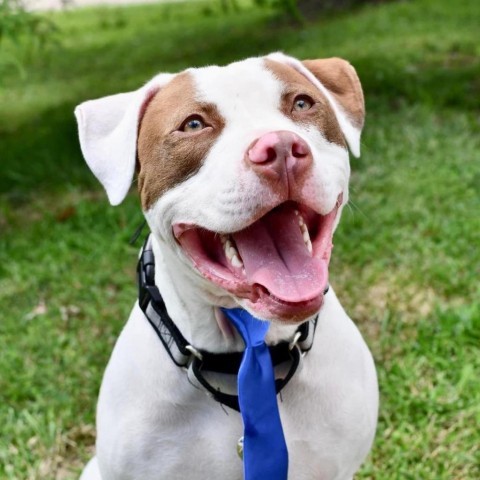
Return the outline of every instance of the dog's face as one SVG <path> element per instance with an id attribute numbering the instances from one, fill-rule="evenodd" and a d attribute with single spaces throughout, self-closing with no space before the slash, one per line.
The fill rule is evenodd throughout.
<path id="1" fill-rule="evenodd" d="M 112 204 L 120 203 L 127 191 L 137 164 L 139 188 L 143 209 L 152 231 L 163 246 L 180 258 L 185 268 L 198 278 L 199 285 L 220 298 L 228 296 L 260 318 L 292 322 L 304 320 L 320 309 L 327 282 L 333 232 L 348 196 L 349 163 L 347 145 L 358 156 L 360 133 L 364 116 L 363 95 L 354 69 L 344 60 L 332 59 L 301 62 L 281 54 L 273 54 L 267 57 L 250 59 L 223 67 L 190 69 L 177 75 L 159 75 L 138 91 L 85 103 L 77 109 L 82 149 L 88 163 L 106 189 Z"/>

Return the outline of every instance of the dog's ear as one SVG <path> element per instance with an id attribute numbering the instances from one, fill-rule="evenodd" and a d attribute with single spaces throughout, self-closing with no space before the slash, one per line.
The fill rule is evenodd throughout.
<path id="1" fill-rule="evenodd" d="M 83 155 L 89 167 L 105 189 L 111 205 L 117 205 L 121 203 L 126 195 L 132 182 L 135 170 L 138 131 L 140 122 L 148 104 L 161 87 L 170 81 L 173 75 L 167 74 L 162 74 L 155 77 L 140 89 L 132 92 L 118 94 L 85 102 L 76 107 L 75 114 L 78 125 L 80 144 Z"/>
<path id="2" fill-rule="evenodd" d="M 322 91 L 331 104 L 344 136 L 353 155 L 359 158 L 360 154 L 360 137 L 364 122 L 365 110 L 363 93 L 358 76 L 354 68 L 345 60 L 338 58 L 332 58 L 300 61 L 292 57 L 287 56 L 281 53 L 274 53 L 267 57 L 271 59 L 289 65 L 303 75 Z"/>

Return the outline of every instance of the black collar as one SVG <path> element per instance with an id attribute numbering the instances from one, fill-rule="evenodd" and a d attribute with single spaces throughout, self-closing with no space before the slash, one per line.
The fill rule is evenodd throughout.
<path id="1" fill-rule="evenodd" d="M 139 305 L 174 363 L 178 366 L 186 368 L 188 372 L 188 378 L 194 386 L 203 387 L 209 395 L 219 402 L 239 412 L 238 395 L 222 392 L 218 387 L 214 387 L 206 378 L 210 374 L 220 374 L 237 375 L 242 358 L 244 352 L 216 353 L 198 350 L 187 341 L 169 316 L 164 302 L 158 288 L 155 284 L 155 262 L 151 242 L 151 236 L 148 235 L 141 252 L 137 268 L 139 292 Z M 283 375 L 276 379 L 276 389 L 278 393 L 283 389 L 293 376 L 299 367 L 302 358 L 312 347 L 317 321 L 317 316 L 313 321 L 306 322 L 299 326 L 290 342 L 284 341 L 269 347 L 273 365 L 275 367 L 288 367 L 275 369 L 282 370 Z"/>

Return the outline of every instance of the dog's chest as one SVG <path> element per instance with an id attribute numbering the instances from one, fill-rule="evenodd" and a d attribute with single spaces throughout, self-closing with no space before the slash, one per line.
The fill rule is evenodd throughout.
<path id="1" fill-rule="evenodd" d="M 189 412 L 176 406 L 176 412 L 169 410 L 169 415 L 163 418 L 144 419 L 142 431 L 135 438 L 125 432 L 125 436 L 131 440 L 122 448 L 115 451 L 119 461 L 112 462 L 124 472 L 129 472 L 129 478 L 140 478 L 144 480 L 183 480 L 190 478 L 197 480 L 243 480 L 243 464 L 237 452 L 238 441 L 242 434 L 243 428 L 240 415 L 236 412 L 223 410 L 210 399 L 205 396 L 205 400 L 198 398 L 195 411 Z M 334 441 L 327 442 L 320 438 L 313 438 L 320 427 L 317 418 L 312 418 L 311 422 L 290 418 L 285 423 L 301 431 L 295 433 L 287 427 L 287 435 L 292 433 L 288 441 L 289 459 L 289 480 L 311 480 L 315 478 L 335 478 L 341 468 L 339 456 L 333 452 L 337 448 Z M 121 478 L 117 470 L 111 478 Z"/>
<path id="2" fill-rule="evenodd" d="M 183 480 L 190 477 L 199 480 L 239 480 L 243 478 L 241 461 L 237 454 L 237 442 L 243 431 L 240 413 L 225 408 L 191 385 L 182 369 L 174 365 L 138 309 L 119 339 L 105 376 L 100 397 L 98 416 L 98 457 L 104 479 L 140 478 L 144 480 Z M 305 358 L 302 370 L 298 372 L 279 398 L 280 412 L 289 452 L 289 480 L 311 480 L 315 478 L 341 479 L 349 477 L 342 471 L 354 471 L 358 458 L 368 451 L 374 428 L 374 411 L 376 406 L 365 392 L 359 391 L 355 378 L 362 378 L 363 362 L 355 354 L 347 364 L 328 353 L 346 348 L 332 345 L 332 340 L 324 331 L 316 339 L 316 346 Z M 331 374 L 332 363 L 336 363 L 335 374 Z"/>

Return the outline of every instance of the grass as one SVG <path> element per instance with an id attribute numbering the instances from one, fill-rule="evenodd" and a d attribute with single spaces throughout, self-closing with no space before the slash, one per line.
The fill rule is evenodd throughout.
<path id="1" fill-rule="evenodd" d="M 0 479 L 74 479 L 91 453 L 94 440 L 94 408 L 101 376 L 115 340 L 126 319 L 136 293 L 134 274 L 137 247 L 129 246 L 127 241 L 142 218 L 134 191 L 120 208 L 111 208 L 80 156 L 72 110 L 82 100 L 137 87 L 157 71 L 175 71 L 188 66 L 219 63 L 280 49 L 300 58 L 340 55 L 354 63 L 364 86 L 368 113 L 361 160 L 352 159 L 351 203 L 337 232 L 331 270 L 332 283 L 370 345 L 377 363 L 381 390 L 381 410 L 376 444 L 357 479 L 463 480 L 480 478 L 480 388 L 478 382 L 480 371 L 480 214 L 480 51 L 477 0 L 418 0 L 383 4 L 327 16 L 300 27 L 290 26 L 268 11 L 244 6 L 238 14 L 220 15 L 215 4 L 155 5 L 114 9 L 90 9 L 51 15 L 58 28 L 57 42 L 38 51 L 30 43 L 0 44 L 0 374 Z"/>

